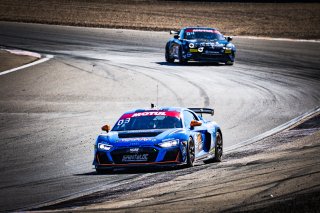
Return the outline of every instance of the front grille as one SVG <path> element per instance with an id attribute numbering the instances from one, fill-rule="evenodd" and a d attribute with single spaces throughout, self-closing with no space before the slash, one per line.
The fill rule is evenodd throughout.
<path id="1" fill-rule="evenodd" d="M 223 55 L 217 55 L 219 54 L 215 55 L 207 54 L 203 54 L 202 53 L 201 58 L 206 58 L 219 59 L 223 59 L 226 57 Z"/>
<path id="2" fill-rule="evenodd" d="M 118 137 L 121 138 L 129 138 L 144 137 L 154 137 L 160 134 L 162 132 L 138 132 L 136 133 L 118 133 Z"/>
<path id="3" fill-rule="evenodd" d="M 157 149 L 150 147 L 145 147 L 141 148 L 128 148 L 118 149 L 111 152 L 112 160 L 113 158 L 114 163 L 118 164 L 137 163 L 144 163 L 155 162 L 159 152 Z M 129 162 L 123 160 L 124 155 L 128 156 L 135 155 L 145 155 L 143 154 L 148 154 L 148 156 L 147 160 L 139 161 L 140 160 L 135 161 L 133 160 Z"/>
<path id="4" fill-rule="evenodd" d="M 110 164 L 112 163 L 108 158 L 106 153 L 104 152 L 97 152 L 97 158 L 100 164 Z"/>

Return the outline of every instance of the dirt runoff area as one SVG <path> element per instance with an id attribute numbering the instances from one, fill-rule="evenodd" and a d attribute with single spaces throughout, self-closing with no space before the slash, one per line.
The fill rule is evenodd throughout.
<path id="1" fill-rule="evenodd" d="M 28 22 L 52 24 L 94 27 L 121 28 L 151 30 L 166 30 L 173 29 L 177 30 L 183 27 L 190 26 L 201 26 L 216 27 L 223 33 L 227 35 L 238 35 L 306 39 L 320 39 L 320 3 L 242 3 L 230 2 L 187 1 L 136 0 L 54 0 L 46 1 L 30 0 L 26 1 L 16 0 L 0 0 L 0 21 L 7 21 Z"/>
<path id="2" fill-rule="evenodd" d="M 39 59 L 40 57 L 41 59 L 41 55 L 25 51 L 17 50 L 10 50 L 0 49 L 0 73 L 4 71 L 12 69 L 30 63 Z"/>
<path id="3" fill-rule="evenodd" d="M 86 197 L 60 205 L 46 207 L 42 209 L 47 211 L 78 212 L 92 211 L 111 212 L 237 212 L 241 211 L 248 212 L 319 212 L 320 204 L 320 113 L 318 113 L 312 117 L 289 129 L 257 142 L 237 149 L 225 155 L 223 162 L 204 165 L 197 165 L 196 168 L 180 170 L 181 175 L 168 179 L 165 175 L 162 181 L 134 191 L 129 190 L 130 186 L 108 190 L 109 197 L 100 197 L 89 202 L 94 196 Z M 142 180 L 141 186 L 148 185 L 148 181 Z M 170 177 L 170 172 L 166 174 Z"/>

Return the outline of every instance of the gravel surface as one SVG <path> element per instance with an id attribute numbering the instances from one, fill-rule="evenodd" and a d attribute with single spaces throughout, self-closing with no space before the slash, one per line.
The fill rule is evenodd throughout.
<path id="1" fill-rule="evenodd" d="M 178 1 L 132 0 L 131 1 L 123 0 L 54 0 L 46 1 L 30 0 L 26 1 L 14 0 L 1 0 L 0 5 L 0 20 L 7 21 L 28 22 L 52 24 L 94 27 L 98 27 L 153 30 L 160 30 L 179 29 L 186 26 L 194 26 L 198 25 L 203 26 L 215 27 L 221 30 L 224 34 L 233 35 L 248 35 L 287 38 L 312 39 L 320 39 L 320 3 L 248 3 L 210 2 L 192 1 L 194 2 Z"/>

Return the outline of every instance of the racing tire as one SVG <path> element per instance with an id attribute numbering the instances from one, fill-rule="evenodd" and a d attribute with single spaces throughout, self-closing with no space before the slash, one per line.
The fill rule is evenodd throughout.
<path id="1" fill-rule="evenodd" d="M 204 161 L 205 164 L 216 162 L 220 162 L 222 161 L 223 147 L 223 141 L 222 136 L 220 132 L 217 132 L 216 135 L 215 153 L 215 157 L 211 159 Z"/>
<path id="2" fill-rule="evenodd" d="M 216 137 L 215 152 L 214 162 L 220 162 L 222 161 L 223 147 L 223 141 L 222 136 L 220 132 L 217 132 Z"/>
<path id="3" fill-rule="evenodd" d="M 183 47 L 179 46 L 179 55 L 178 56 L 179 60 L 179 64 L 186 64 L 187 62 L 187 60 L 183 59 L 182 52 L 182 48 Z"/>
<path id="4" fill-rule="evenodd" d="M 231 59 L 225 62 L 226 65 L 231 66 L 234 65 L 234 58 L 235 58 L 235 54 L 233 52 L 231 56 Z M 232 59 L 232 60 L 231 60 Z"/>
<path id="5" fill-rule="evenodd" d="M 187 165 L 185 166 L 189 167 L 193 167 L 194 166 L 195 156 L 195 148 L 194 139 L 193 141 L 192 137 L 190 137 L 188 142 L 187 153 Z"/>
<path id="6" fill-rule="evenodd" d="M 169 49 L 167 45 L 166 47 L 165 54 L 165 58 L 166 62 L 171 63 L 173 63 L 175 59 L 170 57 Z"/>
<path id="7" fill-rule="evenodd" d="M 227 64 L 225 65 L 231 66 L 235 63 L 231 61 L 228 61 L 224 63 Z"/>

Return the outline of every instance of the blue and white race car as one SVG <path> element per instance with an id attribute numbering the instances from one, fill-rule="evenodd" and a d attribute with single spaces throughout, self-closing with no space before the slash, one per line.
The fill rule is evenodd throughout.
<path id="1" fill-rule="evenodd" d="M 168 166 L 185 165 L 191 168 L 196 161 L 204 161 L 205 163 L 214 162 L 220 162 L 223 154 L 223 142 L 221 129 L 217 123 L 203 119 L 201 114 L 205 113 L 213 115 L 214 110 L 207 108 L 178 108 L 168 107 L 170 108 L 146 109 L 139 109 L 127 112 L 123 114 L 110 131 L 110 126 L 106 125 L 101 128 L 108 133 L 98 135 L 95 145 L 95 149 L 93 165 L 98 173 L 102 173 L 115 168 L 133 166 L 137 167 L 142 166 Z"/>
<path id="2" fill-rule="evenodd" d="M 231 43 L 232 37 L 224 37 L 217 29 L 204 27 L 186 27 L 177 32 L 171 30 L 169 34 L 174 34 L 174 37 L 169 40 L 166 45 L 165 50 L 165 58 L 168 63 L 173 63 L 175 59 L 178 59 L 181 64 L 185 63 L 189 61 L 200 61 L 224 63 L 227 65 L 233 65 L 235 58 L 236 49 L 235 45 Z"/>

